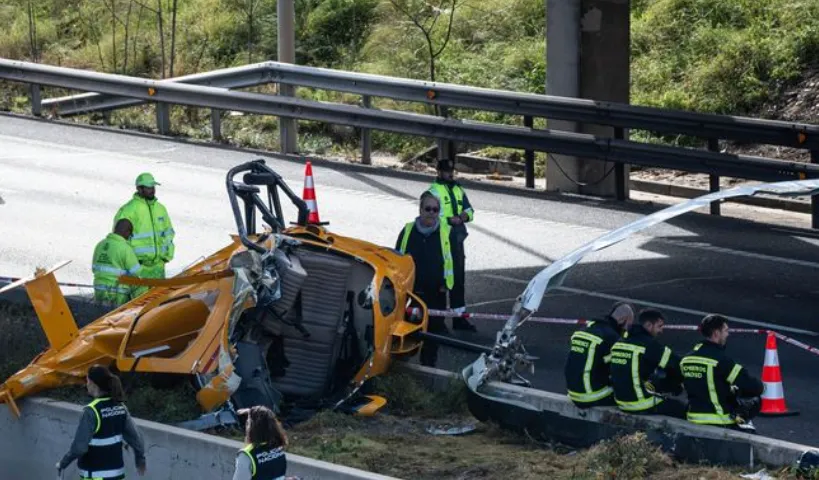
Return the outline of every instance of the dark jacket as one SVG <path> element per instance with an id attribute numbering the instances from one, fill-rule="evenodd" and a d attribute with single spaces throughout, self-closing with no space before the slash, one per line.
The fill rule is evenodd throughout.
<path id="1" fill-rule="evenodd" d="M 104 462 L 111 460 L 119 465 L 123 464 L 121 444 L 115 445 L 119 450 L 110 454 L 95 452 L 101 448 L 89 445 L 96 436 L 105 435 L 105 431 L 110 430 L 112 435 L 122 435 L 122 440 L 133 448 L 136 466 L 145 465 L 145 449 L 143 441 L 132 418 L 123 404 L 117 402 L 99 403 L 96 408 L 121 407 L 124 413 L 120 419 L 116 416 L 100 415 L 98 424 L 98 417 L 93 402 L 83 409 L 83 413 L 70 449 L 60 461 L 60 470 L 65 469 L 77 458 L 79 469 L 84 470 L 100 467 L 86 465 L 95 463 L 101 459 L 92 457 L 104 455 Z"/>
<path id="2" fill-rule="evenodd" d="M 662 402 L 661 398 L 655 396 L 654 393 L 668 392 L 677 394 L 682 392 L 682 378 L 680 370 L 680 358 L 670 348 L 659 343 L 643 326 L 638 324 L 631 327 L 621 340 L 613 345 L 611 351 L 611 378 L 618 406 L 624 411 L 641 411 L 646 410 Z M 652 379 L 656 372 L 665 376 L 661 382 Z M 633 378 L 633 372 L 637 372 L 637 378 Z M 637 369 L 632 365 L 637 361 Z"/>
<path id="3" fill-rule="evenodd" d="M 575 403 L 590 403 L 598 401 L 609 396 L 613 393 L 610 381 L 609 355 L 611 348 L 621 337 L 621 329 L 614 319 L 608 317 L 602 320 L 591 322 L 587 328 L 574 332 L 570 341 L 570 349 L 564 369 L 564 373 L 569 396 Z"/>
<path id="4" fill-rule="evenodd" d="M 706 340 L 696 346 L 681 359 L 681 366 L 685 387 L 689 400 L 688 419 L 693 422 L 702 424 L 725 425 L 735 423 L 731 416 L 735 411 L 737 406 L 736 397 L 756 397 L 761 395 L 764 389 L 762 382 L 751 376 L 747 370 L 727 356 L 724 347 Z M 736 390 L 735 394 L 731 389 L 732 385 Z M 713 401 L 716 397 L 717 403 Z"/>
<path id="5" fill-rule="evenodd" d="M 440 227 L 427 236 L 418 231 L 417 225 L 410 230 L 410 236 L 407 244 L 406 253 L 412 257 L 416 268 L 414 286 L 413 291 L 423 298 L 427 295 L 433 295 L 445 288 L 444 269 L 444 263 L 440 236 Z M 403 228 L 398 236 L 395 249 L 400 251 L 404 233 Z"/>

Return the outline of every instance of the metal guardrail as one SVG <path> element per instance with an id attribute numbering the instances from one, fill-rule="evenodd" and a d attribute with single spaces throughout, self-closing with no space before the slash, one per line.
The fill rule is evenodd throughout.
<path id="1" fill-rule="evenodd" d="M 177 104 L 325 122 L 461 142 L 501 146 L 646 166 L 766 181 L 812 178 L 819 178 L 819 165 L 683 148 L 655 145 L 574 133 L 478 123 L 418 114 L 311 101 L 295 98 L 226 90 L 217 87 L 180 83 L 178 79 L 160 81 L 0 59 L 0 78 L 37 85 L 45 85 L 101 93 L 84 96 L 90 102 L 125 102 L 111 97 L 129 97 L 138 103 Z M 401 94 L 388 85 L 377 91 L 369 89 L 363 77 L 383 79 L 388 78 L 267 62 L 231 70 L 232 77 L 223 76 L 220 85 L 266 80 L 265 67 L 273 64 L 283 69 L 270 80 L 305 84 L 308 80 L 293 73 L 307 69 L 348 78 L 348 83 L 335 84 L 326 80 L 313 80 L 311 86 L 407 99 L 418 92 Z M 435 91 L 425 82 L 392 79 L 395 84 L 413 84 L 438 93 L 427 98 L 452 105 L 460 93 L 480 91 L 487 95 L 497 93 L 500 98 L 494 101 L 498 109 L 525 105 L 524 98 L 532 102 L 539 101 L 541 96 L 437 84 Z M 804 144 L 808 146 L 817 127 L 773 121 L 781 133 L 801 131 L 805 135 Z M 217 83 L 212 73 L 188 76 L 188 80 Z M 819 227 L 819 215 L 814 196 L 814 227 Z M 590 101 L 560 98 L 567 104 L 584 104 Z M 602 114 L 590 123 L 606 124 L 609 118 Z M 746 124 L 769 124 L 764 120 L 746 119 Z M 40 108 L 33 94 L 35 115 Z M 692 113 L 693 117 L 721 117 Z M 493 109 L 481 104 L 484 110 Z"/>
<path id="2" fill-rule="evenodd" d="M 458 108 L 555 119 L 706 138 L 722 139 L 759 144 L 786 146 L 811 150 L 819 148 L 819 126 L 801 123 L 699 113 L 637 106 L 626 104 L 514 92 L 342 71 L 295 65 L 270 61 L 247 66 L 176 78 L 163 81 L 235 88 L 266 83 L 278 83 L 336 91 Z M 44 100 L 42 105 L 52 108 L 58 115 L 70 115 L 125 106 L 124 100 L 97 94 L 84 95 Z M 126 105 L 136 105 L 144 102 L 129 100 Z"/>

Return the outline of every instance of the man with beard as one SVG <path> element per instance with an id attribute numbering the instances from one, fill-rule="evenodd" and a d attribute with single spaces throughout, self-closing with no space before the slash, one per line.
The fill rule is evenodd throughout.
<path id="1" fill-rule="evenodd" d="M 164 205 L 155 198 L 155 186 L 159 185 L 150 173 L 142 173 L 135 179 L 136 190 L 131 200 L 120 208 L 114 219 L 114 224 L 123 218 L 129 220 L 133 226 L 133 232 L 130 243 L 142 267 L 139 277 L 160 279 L 165 278 L 165 265 L 173 259 L 175 251 L 174 241 L 175 233 L 168 213 Z"/>

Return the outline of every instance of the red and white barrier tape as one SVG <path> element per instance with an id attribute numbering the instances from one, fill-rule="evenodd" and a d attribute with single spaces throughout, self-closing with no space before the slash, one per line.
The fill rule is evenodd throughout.
<path id="1" fill-rule="evenodd" d="M 819 355 L 819 348 L 813 347 L 804 343 L 776 332 L 772 332 L 775 336 L 775 337 L 787 343 L 807 351 L 815 355 Z"/>
<path id="2" fill-rule="evenodd" d="M 730 332 L 735 333 L 758 334 L 765 334 L 771 332 L 779 339 L 789 344 L 797 347 L 815 355 L 819 355 L 819 348 L 813 347 L 804 343 L 782 334 L 771 330 L 765 329 L 731 328 Z M 451 310 L 439 310 L 429 309 L 428 314 L 432 316 L 455 317 L 505 321 L 509 318 L 509 314 L 466 313 L 460 314 Z M 553 324 L 586 326 L 590 320 L 580 319 L 559 318 L 547 317 L 531 317 L 525 322 L 530 323 Z M 663 327 L 670 330 L 693 331 L 698 331 L 698 326 L 692 325 L 667 324 Z"/>

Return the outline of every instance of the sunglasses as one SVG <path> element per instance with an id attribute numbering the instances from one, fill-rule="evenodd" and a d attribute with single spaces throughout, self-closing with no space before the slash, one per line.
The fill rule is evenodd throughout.
<path id="1" fill-rule="evenodd" d="M 431 207 L 427 206 L 429 207 L 424 207 L 424 211 L 433 213 L 437 213 L 440 211 L 439 207 Z"/>

